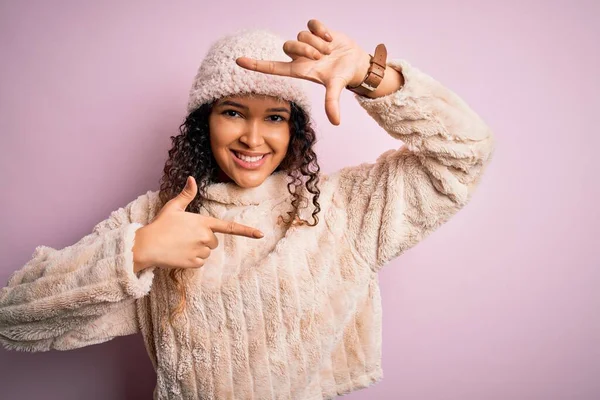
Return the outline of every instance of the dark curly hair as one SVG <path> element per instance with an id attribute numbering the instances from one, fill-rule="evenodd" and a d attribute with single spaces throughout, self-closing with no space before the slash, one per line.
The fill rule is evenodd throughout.
<path id="1" fill-rule="evenodd" d="M 188 176 L 193 176 L 197 182 L 198 194 L 188 206 L 185 211 L 199 213 L 208 185 L 218 182 L 220 169 L 212 153 L 209 134 L 209 117 L 216 102 L 204 104 L 189 114 L 179 128 L 181 134 L 171 137 L 173 145 L 168 153 L 169 157 L 165 164 L 160 184 L 159 196 L 161 208 L 183 190 Z M 290 140 L 286 155 L 275 171 L 285 171 L 291 179 L 288 183 L 288 190 L 292 196 L 293 211 L 288 212 L 288 218 L 282 219 L 286 224 L 316 226 L 319 220 L 317 215 L 321 210 L 318 200 L 320 193 L 318 186 L 320 169 L 313 147 L 316 142 L 316 136 L 308 114 L 294 102 L 290 102 L 291 107 L 290 124 Z M 186 309 L 186 292 L 183 279 L 186 269 L 170 269 L 169 274 L 174 283 L 180 298 L 179 305 L 171 312 L 170 321 L 175 317 Z M 305 197 L 300 194 L 298 189 L 302 184 L 312 196 L 313 210 L 311 223 L 298 217 L 298 209 L 306 206 Z"/>

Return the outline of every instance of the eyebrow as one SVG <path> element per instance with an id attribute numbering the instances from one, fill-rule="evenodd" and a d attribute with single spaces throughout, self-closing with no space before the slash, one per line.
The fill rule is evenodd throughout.
<path id="1" fill-rule="evenodd" d="M 250 109 L 246 106 L 239 103 L 233 102 L 235 101 L 225 100 L 216 107 L 220 107 L 228 105 L 240 108 L 244 110 L 248 110 Z M 290 111 L 286 108 L 282 107 L 278 108 L 270 108 L 265 111 L 270 112 L 286 112 L 290 115 Z"/>

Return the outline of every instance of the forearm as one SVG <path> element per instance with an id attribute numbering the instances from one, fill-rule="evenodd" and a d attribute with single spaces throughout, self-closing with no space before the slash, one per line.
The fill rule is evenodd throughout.
<path id="1" fill-rule="evenodd" d="M 463 99 L 447 87 L 403 60 L 393 60 L 388 62 L 388 68 L 392 67 L 402 76 L 404 81 L 401 89 L 378 98 L 369 98 L 359 95 L 355 96 L 361 105 L 389 135 L 404 142 L 410 151 L 421 158 L 435 159 L 448 167 L 453 167 L 464 171 L 488 158 L 493 148 L 492 132 L 479 115 L 471 109 Z"/>
<path id="2" fill-rule="evenodd" d="M 136 332 L 136 325 L 134 301 L 148 294 L 152 284 L 153 274 L 150 270 L 134 275 L 132 247 L 136 231 L 143 226 L 138 220 L 132 221 L 130 213 L 132 202 L 127 207 L 114 211 L 109 218 L 96 225 L 91 233 L 72 245 L 59 250 L 45 246 L 38 246 L 27 264 L 13 273 L 6 286 L 0 289 L 0 343 L 9 349 L 30 351 L 63 350 L 108 340 L 112 337 Z M 110 328 L 97 330 L 103 324 Z"/>
<path id="3" fill-rule="evenodd" d="M 375 163 L 344 168 L 339 174 L 338 203 L 345 207 L 348 227 L 348 236 L 357 253 L 377 270 L 385 263 L 418 243 L 467 204 L 491 158 L 494 146 L 492 132 L 482 119 L 457 95 L 431 77 L 412 67 L 402 59 L 388 62 L 401 73 L 405 81 L 401 89 L 387 95 L 373 99 L 358 95 L 356 99 L 374 119 L 389 135 L 404 142 L 405 146 L 398 146 L 381 154 Z"/>

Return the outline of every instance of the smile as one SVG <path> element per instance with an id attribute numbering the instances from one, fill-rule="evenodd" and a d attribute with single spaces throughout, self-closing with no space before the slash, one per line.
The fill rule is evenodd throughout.
<path id="1" fill-rule="evenodd" d="M 248 169 L 256 169 L 262 166 L 266 162 L 267 157 L 270 153 L 254 156 L 248 156 L 232 150 L 230 150 L 233 158 L 237 165 L 243 168 Z"/>

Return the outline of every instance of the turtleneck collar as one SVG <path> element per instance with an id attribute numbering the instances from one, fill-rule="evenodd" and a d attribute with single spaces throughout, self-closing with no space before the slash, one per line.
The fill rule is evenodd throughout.
<path id="1" fill-rule="evenodd" d="M 244 205 L 256 205 L 271 200 L 279 199 L 285 196 L 291 196 L 287 188 L 288 181 L 286 172 L 278 171 L 268 176 L 262 184 L 256 187 L 250 188 L 243 188 L 239 186 L 234 182 L 214 183 L 207 186 L 205 198 L 222 204 L 239 206 Z"/>

